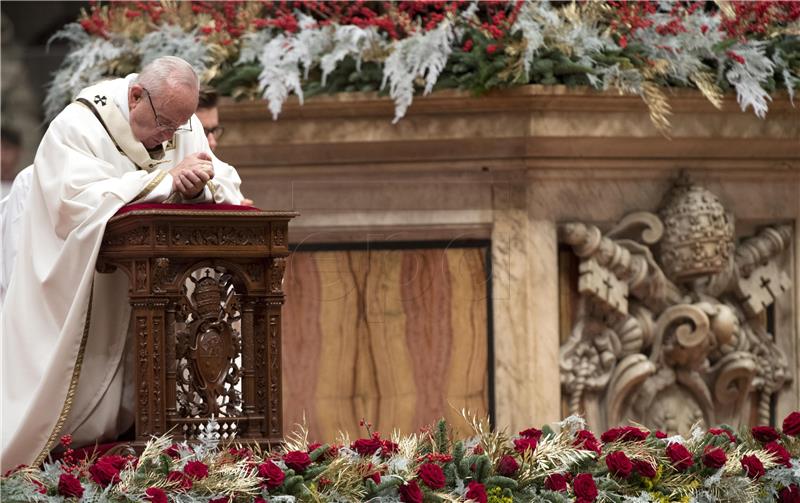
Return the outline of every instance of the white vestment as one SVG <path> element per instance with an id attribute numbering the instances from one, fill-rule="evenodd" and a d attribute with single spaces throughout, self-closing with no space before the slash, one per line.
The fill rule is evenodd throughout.
<path id="1" fill-rule="evenodd" d="M 212 155 L 198 117 L 191 117 L 192 131 L 177 131 L 160 160 L 152 160 L 142 144 L 135 140 L 128 124 L 127 90 L 135 74 L 123 79 L 104 82 L 81 91 L 82 103 L 72 103 L 54 119 L 41 142 L 35 158 L 17 254 L 2 313 L 2 427 L 0 468 L 3 472 L 19 464 L 39 462 L 64 434 L 72 434 L 76 446 L 112 440 L 132 424 L 132 375 L 123 362 L 129 322 L 128 280 L 121 271 L 111 274 L 95 274 L 95 265 L 107 221 L 124 205 L 136 202 L 192 202 L 241 203 L 240 180 L 235 170 Z M 186 155 L 204 151 L 212 156 L 215 176 L 196 200 L 186 201 L 171 193 L 172 177 L 166 172 L 177 165 Z"/>
<path id="2" fill-rule="evenodd" d="M 19 241 L 22 227 L 21 220 L 29 193 L 32 176 L 32 165 L 19 172 L 15 177 L 8 193 L 0 202 L 0 222 L 2 250 L 0 269 L 0 310 L 3 303 L 8 286 Z"/>

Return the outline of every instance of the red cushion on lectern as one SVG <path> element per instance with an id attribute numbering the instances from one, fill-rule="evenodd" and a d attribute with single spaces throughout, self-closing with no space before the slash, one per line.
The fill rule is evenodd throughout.
<path id="1" fill-rule="evenodd" d="M 227 211 L 262 211 L 256 207 L 227 204 L 215 204 L 211 203 L 189 204 L 168 204 L 146 203 L 123 206 L 115 215 L 121 215 L 132 211 L 145 210 L 189 210 L 196 211 L 200 210 Z"/>

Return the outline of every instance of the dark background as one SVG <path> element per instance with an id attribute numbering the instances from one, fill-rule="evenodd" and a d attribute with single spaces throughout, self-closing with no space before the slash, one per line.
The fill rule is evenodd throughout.
<path id="1" fill-rule="evenodd" d="M 13 140 L 16 135 L 22 144 L 22 151 L 18 161 L 11 168 L 4 162 L 2 176 L 4 180 L 11 179 L 18 170 L 32 162 L 36 147 L 46 126 L 43 122 L 42 102 L 52 73 L 58 68 L 67 51 L 67 45 L 62 41 L 52 44 L 48 51 L 46 47 L 48 39 L 63 26 L 78 19 L 82 8 L 88 8 L 88 2 L 26 1 L 11 1 L 3 0 L 0 4 L 2 15 L 2 25 L 0 32 L 2 39 L 2 51 L 0 55 L 0 75 L 2 79 L 2 93 L 0 97 L 0 120 L 4 134 L 4 146 L 9 137 Z"/>

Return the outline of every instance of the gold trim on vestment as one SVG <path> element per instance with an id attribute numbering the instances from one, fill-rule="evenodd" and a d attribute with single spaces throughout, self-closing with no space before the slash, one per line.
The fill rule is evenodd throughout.
<path id="1" fill-rule="evenodd" d="M 37 467 L 41 465 L 50 452 L 56 440 L 60 435 L 65 422 L 71 410 L 74 397 L 76 392 L 81 370 L 84 353 L 90 327 L 93 295 L 93 284 L 92 282 L 84 328 L 78 354 L 76 359 L 66 397 L 57 421 L 51 433 L 42 450 L 34 461 L 32 466 Z"/>
<path id="2" fill-rule="evenodd" d="M 165 171 L 159 171 L 158 173 L 147 185 L 133 200 L 134 201 L 145 197 L 165 178 L 168 173 Z"/>

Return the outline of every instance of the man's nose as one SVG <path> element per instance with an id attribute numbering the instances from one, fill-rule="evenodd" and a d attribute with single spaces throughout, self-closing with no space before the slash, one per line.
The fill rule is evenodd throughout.
<path id="1" fill-rule="evenodd" d="M 157 133 L 157 137 L 159 142 L 163 142 L 168 140 L 172 138 L 174 133 L 169 131 L 160 131 Z"/>
<path id="2" fill-rule="evenodd" d="M 207 136 L 207 141 L 208 139 L 209 146 L 212 150 L 216 148 L 217 144 L 217 141 L 214 133 L 210 132 Z"/>

